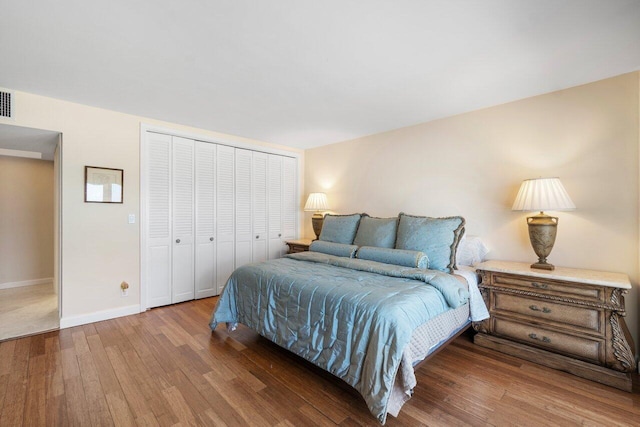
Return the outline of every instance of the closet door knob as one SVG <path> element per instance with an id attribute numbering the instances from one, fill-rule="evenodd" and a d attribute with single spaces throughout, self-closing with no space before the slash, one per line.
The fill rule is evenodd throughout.
<path id="1" fill-rule="evenodd" d="M 278 235 L 278 237 L 281 237 L 282 236 L 280 232 Z"/>
<path id="2" fill-rule="evenodd" d="M 176 243 L 180 243 L 180 239 L 176 239 Z"/>
<path id="3" fill-rule="evenodd" d="M 259 235 L 255 235 L 257 236 L 254 238 L 259 239 Z"/>
<path id="4" fill-rule="evenodd" d="M 211 236 L 209 240 L 211 241 L 214 241 L 214 238 L 212 237 Z"/>

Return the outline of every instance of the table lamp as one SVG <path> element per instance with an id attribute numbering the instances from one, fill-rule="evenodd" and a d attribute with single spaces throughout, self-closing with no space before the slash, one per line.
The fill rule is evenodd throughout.
<path id="1" fill-rule="evenodd" d="M 527 221 L 530 240 L 535 253 L 539 257 L 538 262 L 531 265 L 532 268 L 553 270 L 554 266 L 546 261 L 556 240 L 558 218 L 547 215 L 542 211 L 548 210 L 557 211 L 574 210 L 576 207 L 558 178 L 536 178 L 523 181 L 512 208 L 515 211 L 541 211 L 538 215 L 527 217 Z"/>
<path id="2" fill-rule="evenodd" d="M 316 236 L 316 241 L 319 237 L 322 229 L 323 221 L 323 216 L 321 211 L 325 211 L 329 210 L 328 204 L 327 197 L 325 193 L 310 193 L 308 198 L 304 207 L 304 211 L 311 211 L 315 212 L 312 217 L 312 224 L 314 232 Z"/>

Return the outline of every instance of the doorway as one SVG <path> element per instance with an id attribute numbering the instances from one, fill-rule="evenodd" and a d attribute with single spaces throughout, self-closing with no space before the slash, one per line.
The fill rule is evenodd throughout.
<path id="1" fill-rule="evenodd" d="M 0 124 L 0 341 L 52 330 L 59 329 L 61 308 L 60 203 L 61 187 L 60 183 L 61 159 L 61 134 L 57 132 Z"/>

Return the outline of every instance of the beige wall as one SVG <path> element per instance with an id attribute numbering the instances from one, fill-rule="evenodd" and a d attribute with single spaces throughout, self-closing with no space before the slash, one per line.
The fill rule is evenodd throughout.
<path id="1" fill-rule="evenodd" d="M 300 150 L 293 150 L 253 140 L 168 123 L 16 91 L 14 108 L 16 120 L 5 123 L 61 132 L 62 138 L 62 319 L 70 318 L 96 312 L 123 309 L 140 303 L 140 249 L 139 206 L 140 124 L 145 123 L 231 142 L 267 146 L 301 153 Z M 84 165 L 124 169 L 124 204 L 106 204 L 84 203 Z M 124 280 L 130 284 L 128 297 L 120 297 L 120 284 Z M 127 224 L 128 213 L 136 214 L 136 224 Z"/>
<path id="2" fill-rule="evenodd" d="M 638 238 L 639 124 L 639 79 L 640 73 L 636 72 L 582 86 L 398 130 L 305 151 L 305 194 L 316 191 L 327 191 L 331 208 L 339 213 L 364 212 L 378 216 L 392 216 L 400 212 L 435 216 L 462 215 L 467 219 L 467 233 L 482 236 L 491 250 L 489 258 L 530 262 L 536 259 L 528 238 L 525 213 L 510 210 L 523 178 L 559 176 L 577 207 L 576 211 L 555 213 L 559 218 L 559 230 L 556 244 L 549 260 L 556 265 L 623 272 L 630 276 L 634 289 L 627 297 L 627 322 L 638 344 L 638 294 L 639 242 Z M 305 220 L 305 235 L 313 236 L 308 215 Z"/>
<path id="3" fill-rule="evenodd" d="M 10 283 L 52 278 L 54 269 L 53 244 L 54 209 L 54 179 L 53 162 L 15 157 L 0 156 L 0 285 Z"/>

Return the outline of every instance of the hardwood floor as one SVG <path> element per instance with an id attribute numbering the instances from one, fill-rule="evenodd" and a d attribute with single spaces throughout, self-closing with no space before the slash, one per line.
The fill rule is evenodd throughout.
<path id="1" fill-rule="evenodd" d="M 245 328 L 240 328 L 230 336 L 222 327 L 212 334 L 207 325 L 215 298 L 150 310 L 145 313 L 0 343 L 0 426 L 72 425 L 83 426 L 121 425 L 125 426 L 214 425 L 302 426 L 311 425 L 378 425 L 362 400 L 346 389 L 336 380 L 320 374 L 307 363 Z M 463 335 L 417 370 L 418 384 L 413 397 L 404 407 L 398 418 L 388 417 L 388 426 L 451 425 L 640 425 L 640 395 L 637 390 L 631 394 L 473 345 L 468 335 Z"/>

